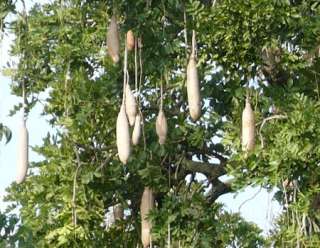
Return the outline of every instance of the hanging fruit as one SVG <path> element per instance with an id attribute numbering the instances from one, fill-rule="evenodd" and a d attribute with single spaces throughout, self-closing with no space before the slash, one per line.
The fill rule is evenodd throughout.
<path id="1" fill-rule="evenodd" d="M 201 103 L 200 90 L 196 59 L 195 48 L 196 44 L 195 37 L 195 31 L 193 31 L 192 42 L 192 52 L 190 56 L 187 68 L 187 88 L 188 102 L 190 115 L 193 121 L 194 121 L 198 120 L 201 114 Z"/>
<path id="2" fill-rule="evenodd" d="M 149 187 L 145 187 L 144 190 L 141 201 L 140 209 L 141 217 L 141 238 L 143 246 L 145 248 L 149 247 L 149 246 L 151 242 L 151 232 L 152 224 L 147 218 L 147 217 L 149 213 L 154 207 L 154 196 L 152 191 Z"/>
<path id="3" fill-rule="evenodd" d="M 141 115 L 139 114 L 137 114 L 135 119 L 134 130 L 133 128 L 132 139 L 132 143 L 133 145 L 137 145 L 139 142 L 139 141 L 141 134 Z"/>
<path id="4" fill-rule="evenodd" d="M 126 94 L 125 98 L 126 114 L 127 114 L 130 126 L 132 126 L 135 124 L 135 120 L 137 112 L 137 106 L 135 98 L 132 92 L 129 84 L 127 82 L 126 87 Z"/>
<path id="5" fill-rule="evenodd" d="M 122 220 L 124 216 L 124 210 L 121 204 L 119 204 L 121 203 L 117 204 L 114 206 L 113 207 L 113 211 L 114 219 L 115 221 L 120 220 Z"/>
<path id="6" fill-rule="evenodd" d="M 28 165 L 28 131 L 26 127 L 26 122 L 23 118 L 22 122 L 22 126 L 20 128 L 20 134 L 18 144 L 17 163 L 17 172 L 16 181 L 18 184 L 22 183 L 25 179 L 27 173 Z"/>
<path id="7" fill-rule="evenodd" d="M 116 131 L 117 144 L 118 154 L 119 158 L 122 163 L 125 164 L 127 163 L 130 155 L 130 141 L 129 126 L 125 110 L 125 106 L 123 102 L 122 104 L 117 118 Z"/>
<path id="8" fill-rule="evenodd" d="M 132 51 L 134 49 L 135 43 L 135 38 L 132 30 L 129 30 L 126 35 L 126 43 L 128 50 L 128 51 Z"/>
<path id="9" fill-rule="evenodd" d="M 120 58 L 119 53 L 120 49 L 119 38 L 118 27 L 117 20 L 115 15 L 113 15 L 110 22 L 107 34 L 107 42 L 108 52 L 114 63 L 118 63 Z"/>
<path id="10" fill-rule="evenodd" d="M 163 83 L 161 80 L 161 85 L 160 92 L 161 96 L 160 97 L 160 103 L 159 112 L 156 121 L 156 132 L 158 136 L 159 140 L 158 140 L 160 145 L 162 145 L 165 143 L 167 135 L 167 131 L 168 127 L 167 126 L 167 120 L 165 114 L 163 110 Z M 167 80 L 167 74 L 166 76 L 166 82 Z"/>
<path id="11" fill-rule="evenodd" d="M 161 109 L 160 108 L 156 121 L 156 132 L 158 136 L 159 140 L 159 144 L 162 145 L 165 143 L 167 135 L 167 120 L 165 116 L 164 111 Z"/>
<path id="12" fill-rule="evenodd" d="M 250 102 L 248 97 L 247 96 L 245 107 L 242 114 L 242 147 L 243 151 L 249 152 L 253 150 L 255 146 L 255 119 L 253 110 L 252 110 Z"/>

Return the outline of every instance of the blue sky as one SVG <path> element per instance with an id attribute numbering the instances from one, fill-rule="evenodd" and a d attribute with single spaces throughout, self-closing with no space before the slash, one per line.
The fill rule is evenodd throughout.
<path id="1" fill-rule="evenodd" d="M 0 72 L 0 122 L 8 126 L 13 133 L 12 139 L 6 146 L 3 141 L 0 146 L 0 210 L 4 209 L 6 205 L 3 201 L 3 197 L 5 194 L 5 188 L 9 186 L 15 179 L 16 168 L 17 136 L 21 120 L 21 112 L 12 117 L 7 116 L 15 104 L 21 103 L 21 98 L 14 96 L 10 94 L 10 86 L 11 82 L 10 78 L 4 77 Z M 254 222 L 260 226 L 266 234 L 271 227 L 272 220 L 278 215 L 281 210 L 280 206 L 276 202 L 272 200 L 273 193 L 268 193 L 264 190 L 257 188 L 248 187 L 244 191 L 237 194 L 225 194 L 217 200 L 226 205 L 226 209 L 232 212 L 238 212 L 240 206 L 245 202 L 245 204 L 241 207 L 240 211 L 243 217 L 250 221 Z M 50 128 L 44 116 L 41 116 L 42 109 L 42 105 L 37 105 L 31 112 L 28 118 L 27 125 L 29 132 L 30 147 L 42 144 L 42 138 L 45 137 Z M 4 38 L 0 46 L 0 68 L 2 69 L 9 60 L 8 51 L 12 37 L 9 36 Z M 39 161 L 40 157 L 29 149 L 30 153 L 30 161 Z M 26 0 L 27 7 L 36 1 Z M 254 199 L 251 199 L 254 195 Z"/>

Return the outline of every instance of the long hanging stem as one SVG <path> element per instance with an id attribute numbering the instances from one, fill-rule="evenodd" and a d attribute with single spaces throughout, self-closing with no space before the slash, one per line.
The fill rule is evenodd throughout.
<path id="1" fill-rule="evenodd" d="M 25 81 L 26 80 L 25 77 L 22 81 L 22 96 L 23 100 L 22 107 L 22 116 L 24 124 L 26 120 L 25 109 L 26 111 L 26 99 L 25 86 L 26 88 Z M 24 20 L 24 24 L 26 25 L 26 29 L 28 32 L 28 25 L 27 14 L 26 5 L 24 0 L 21 0 L 21 1 L 23 8 L 23 13 L 22 13 Z M 19 43 L 18 41 L 19 50 L 20 52 L 21 35 L 20 33 L 19 36 Z M 20 28 L 19 31 L 21 31 Z"/>
<path id="2" fill-rule="evenodd" d="M 197 57 L 196 50 L 196 34 L 195 30 L 192 30 L 192 49 L 191 56 L 196 58 Z"/>
<path id="3" fill-rule="evenodd" d="M 123 77 L 123 98 L 122 102 L 123 106 L 125 104 L 126 90 L 127 82 L 128 78 L 127 63 L 127 46 L 125 46 L 124 58 L 124 62 Z"/>
<path id="4" fill-rule="evenodd" d="M 167 230 L 168 228 L 167 232 L 168 232 L 167 242 L 168 248 L 170 248 L 171 244 L 171 232 L 170 223 L 168 220 L 168 225 Z M 169 191 L 171 188 L 171 166 L 169 162 L 168 177 L 169 180 L 168 181 Z M 166 77 L 167 79 L 167 76 Z"/>
<path id="5" fill-rule="evenodd" d="M 189 61 L 189 53 L 188 38 L 187 21 L 187 15 L 186 10 L 185 3 L 183 3 L 184 19 L 184 30 L 185 54 L 186 58 L 185 65 L 185 71 L 183 79 L 182 85 L 183 87 L 186 83 L 187 77 L 187 68 Z"/>
<path id="6" fill-rule="evenodd" d="M 139 63 L 140 71 L 139 86 L 139 95 L 140 97 L 141 88 L 142 88 L 143 72 L 143 67 L 142 52 L 142 42 L 141 38 L 138 39 L 139 55 Z M 139 44 L 140 42 L 140 46 Z"/>
<path id="7" fill-rule="evenodd" d="M 137 41 L 136 38 L 134 42 L 135 60 L 135 89 L 137 93 L 138 91 L 138 57 L 137 54 L 138 56 L 137 52 L 138 54 L 137 49 Z M 138 102 L 139 100 L 139 94 L 138 96 Z"/>
<path id="8" fill-rule="evenodd" d="M 163 80 L 161 80 L 160 85 L 160 110 L 163 110 Z"/>
<path id="9" fill-rule="evenodd" d="M 171 246 L 171 234 L 170 227 L 170 223 L 168 223 L 168 242 L 167 240 L 168 244 L 168 248 L 172 247 Z"/>
<path id="10" fill-rule="evenodd" d="M 246 85 L 246 102 L 249 102 L 250 100 L 250 93 L 249 82 L 247 82 Z"/>
<path id="11" fill-rule="evenodd" d="M 25 120 L 25 116 L 26 102 L 25 86 L 25 80 L 22 80 L 22 96 L 23 100 L 22 109 L 23 120 Z"/>
<path id="12" fill-rule="evenodd" d="M 186 11 L 185 4 L 183 4 L 184 14 L 184 33 L 185 45 L 185 49 L 186 57 L 188 60 L 188 45 L 187 30 L 187 16 Z"/>
<path id="13" fill-rule="evenodd" d="M 143 68 L 142 51 L 142 42 L 141 38 L 138 38 L 137 45 L 137 46 L 139 49 L 139 70 L 140 68 L 139 77 L 138 95 L 139 111 L 141 116 L 142 124 L 142 134 L 144 146 L 144 151 L 146 151 L 146 140 L 145 131 L 144 127 L 145 127 L 144 117 L 141 110 L 140 105 L 140 94 L 142 86 L 143 74 Z"/>

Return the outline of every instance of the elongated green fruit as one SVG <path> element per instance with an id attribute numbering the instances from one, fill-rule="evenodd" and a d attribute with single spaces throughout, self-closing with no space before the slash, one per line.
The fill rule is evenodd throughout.
<path id="1" fill-rule="evenodd" d="M 167 135 L 167 120 L 165 116 L 164 111 L 161 109 L 160 108 L 156 121 L 156 132 L 158 136 L 159 140 L 159 144 L 162 145 L 165 143 Z"/>
<path id="2" fill-rule="evenodd" d="M 201 101 L 199 84 L 198 71 L 197 73 L 196 61 L 195 57 L 191 54 L 187 68 L 187 88 L 188 100 L 189 110 L 192 120 L 194 121 L 198 120 L 201 114 Z"/>
<path id="3" fill-rule="evenodd" d="M 25 120 L 23 120 L 22 125 L 20 128 L 20 134 L 18 144 L 17 164 L 17 169 L 16 182 L 19 184 L 23 182 L 25 180 L 27 172 L 28 166 L 28 132 L 26 127 Z"/>
<path id="4" fill-rule="evenodd" d="M 135 124 L 135 120 L 137 112 L 137 106 L 135 98 L 132 92 L 129 84 L 126 84 L 126 95 L 125 100 L 126 112 L 129 122 L 130 126 L 132 126 Z"/>
<path id="5" fill-rule="evenodd" d="M 144 248 L 146 248 L 150 245 L 152 224 L 147 218 L 147 217 L 149 213 L 154 207 L 154 197 L 153 192 L 149 187 L 145 187 L 144 190 L 141 200 L 140 208 L 141 218 L 141 237 L 142 243 Z"/>
<path id="6" fill-rule="evenodd" d="M 123 164 L 127 164 L 130 154 L 130 140 L 129 127 L 127 117 L 125 112 L 125 108 L 124 104 L 122 104 L 117 119 L 116 130 L 118 155 L 120 160 Z"/>
<path id="7" fill-rule="evenodd" d="M 243 151 L 247 151 L 248 152 L 253 150 L 255 146 L 255 120 L 254 113 L 251 107 L 251 105 L 249 99 L 247 99 L 246 102 L 245 107 L 242 114 L 242 147 Z"/>
<path id="8" fill-rule="evenodd" d="M 139 142 L 139 141 L 141 134 L 141 115 L 139 114 L 137 114 L 135 119 L 135 123 L 132 135 L 132 143 L 133 145 L 137 145 Z"/>
<path id="9" fill-rule="evenodd" d="M 119 39 L 118 27 L 117 20 L 115 15 L 113 15 L 110 22 L 107 34 L 107 42 L 108 52 L 114 63 L 118 63 L 120 58 L 119 55 L 120 48 Z"/>

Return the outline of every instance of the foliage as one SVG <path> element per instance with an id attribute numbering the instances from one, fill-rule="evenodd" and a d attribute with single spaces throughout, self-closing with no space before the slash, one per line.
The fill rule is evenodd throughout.
<path id="1" fill-rule="evenodd" d="M 19 13 L 10 25 L 16 38 L 10 54 L 20 57 L 19 66 L 5 68 L 14 80 L 12 88 L 14 94 L 21 95 L 21 84 L 26 84 L 28 109 L 37 104 L 39 92 L 48 92 L 44 110 L 56 132 L 48 135 L 43 144 L 34 150 L 45 157 L 43 161 L 31 164 L 27 181 L 21 185 L 12 184 L 7 200 L 15 203 L 15 207 L 20 210 L 20 220 L 16 234 L 20 247 L 99 247 L 122 247 L 124 240 L 127 247 L 134 247 L 140 242 L 139 217 L 140 197 L 145 186 L 151 186 L 156 193 L 157 207 L 150 216 L 155 223 L 153 231 L 155 245 L 162 247 L 166 241 L 167 225 L 169 221 L 173 240 L 182 242 L 185 248 L 196 244 L 200 247 L 225 246 L 255 247 L 266 245 L 257 227 L 244 221 L 237 215 L 224 213 L 215 201 L 221 195 L 252 184 L 279 188 L 278 199 L 285 207 L 279 221 L 280 226 L 271 237 L 271 241 L 291 247 L 298 243 L 303 247 L 315 247 L 316 237 L 319 233 L 319 205 L 317 200 L 319 193 L 319 111 L 319 58 L 320 10 L 317 1 L 261 0 L 173 1 L 92 1 L 68 0 L 33 5 L 27 17 Z M 141 78 L 140 105 L 144 118 L 145 143 L 134 148 L 130 160 L 126 166 L 121 165 L 116 155 L 115 134 L 116 117 L 120 107 L 122 92 L 122 63 L 114 65 L 106 53 L 106 29 L 113 10 L 117 14 L 120 26 L 121 40 L 128 29 L 132 29 L 137 37 L 142 37 L 142 50 L 143 74 Z M 185 70 L 189 51 L 192 29 L 197 30 L 198 64 L 203 102 L 201 119 L 194 124 L 188 116 L 185 85 Z M 240 148 L 240 117 L 247 91 L 252 99 L 257 121 L 257 146 L 252 154 L 244 154 Z M 159 146 L 155 132 L 155 118 L 158 111 L 160 83 L 164 84 L 164 105 L 169 127 L 168 142 L 163 146 Z M 126 218 L 107 228 L 107 209 L 120 202 L 126 210 Z M 134 57 L 132 52 L 129 56 L 130 84 L 134 85 Z M 304 216 L 314 226 L 311 233 L 301 225 Z M 234 175 L 232 184 L 221 181 L 221 175 Z M 206 177 L 203 182 L 195 178 L 199 173 Z M 187 44 L 183 33 L 187 26 Z M 184 24 L 184 9 L 188 19 Z M 21 107 L 17 105 L 13 113 Z"/>
<path id="2" fill-rule="evenodd" d="M 13 2 L 8 0 L 9 1 L 1 1 L 0 4 L 0 43 L 4 34 L 2 33 L 5 29 L 6 28 L 5 19 L 10 12 L 14 11 L 14 6 Z M 0 124 L 0 140 L 4 139 L 3 138 L 3 136 L 5 136 L 7 144 L 10 140 L 12 135 L 11 132 L 8 127 L 7 127 L 1 123 Z"/>
<path id="3" fill-rule="evenodd" d="M 3 213 L 0 212 L 0 247 L 7 247 L 8 244 L 13 245 L 15 240 L 13 235 L 15 231 L 16 224 L 18 223 L 19 219 L 16 215 L 7 215 Z"/>
<path id="4" fill-rule="evenodd" d="M 3 32 L 6 27 L 7 26 L 5 22 L 5 18 L 7 17 L 9 13 L 14 12 L 15 8 L 15 6 L 12 0 L 4 0 L 0 2 L 0 33 Z"/>
<path id="5" fill-rule="evenodd" d="M 0 124 L 0 139 L 1 141 L 4 137 L 6 139 L 6 143 L 7 143 L 11 140 L 12 134 L 11 130 L 6 126 L 1 123 Z"/>
<path id="6" fill-rule="evenodd" d="M 160 247 L 166 247 L 167 241 L 164 237 L 168 237 L 168 225 L 170 225 L 170 235 L 174 247 L 178 247 L 177 242 L 182 247 L 239 247 L 264 247 L 267 243 L 261 235 L 261 230 L 255 225 L 245 221 L 237 214 L 230 214 L 222 210 L 222 206 L 215 203 L 211 205 L 204 199 L 201 185 L 194 186 L 193 194 L 188 193 L 187 188 L 182 191 L 180 195 L 171 194 L 164 199 L 164 204 L 152 212 L 151 217 L 154 226 L 153 231 L 155 240 L 159 241 Z"/>

